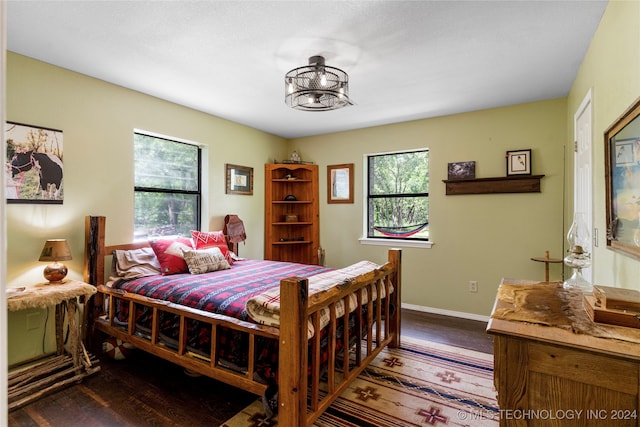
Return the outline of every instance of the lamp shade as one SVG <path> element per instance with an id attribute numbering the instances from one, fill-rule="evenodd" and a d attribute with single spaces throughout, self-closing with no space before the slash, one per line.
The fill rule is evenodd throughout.
<path id="1" fill-rule="evenodd" d="M 66 239 L 51 239 L 46 241 L 44 246 L 40 255 L 39 261 L 64 261 L 72 259 L 71 252 L 68 243 Z"/>

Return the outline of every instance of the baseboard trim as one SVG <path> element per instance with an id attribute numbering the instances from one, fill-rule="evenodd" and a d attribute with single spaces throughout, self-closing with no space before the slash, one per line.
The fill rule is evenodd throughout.
<path id="1" fill-rule="evenodd" d="M 404 309 L 430 313 L 472 320 L 484 322 L 488 322 L 490 318 L 488 316 L 484 316 L 471 313 L 461 312 L 441 309 L 404 303 L 400 306 Z"/>

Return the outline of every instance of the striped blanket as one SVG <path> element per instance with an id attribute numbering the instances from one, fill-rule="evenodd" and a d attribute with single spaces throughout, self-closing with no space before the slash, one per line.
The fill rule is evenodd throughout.
<path id="1" fill-rule="evenodd" d="M 250 320 L 246 308 L 247 300 L 266 292 L 278 292 L 280 280 L 290 277 L 308 277 L 316 274 L 330 271 L 329 268 L 313 265 L 306 265 L 293 263 L 249 259 L 234 263 L 230 269 L 195 275 L 189 274 L 159 275 L 138 278 L 130 280 L 120 280 L 113 284 L 114 288 L 137 294 L 186 306 L 232 317 L 242 320 Z"/>
<path id="2" fill-rule="evenodd" d="M 336 286 L 342 286 L 353 280 L 356 276 L 373 271 L 381 266 L 369 261 L 361 261 L 350 266 L 341 269 L 322 272 L 309 277 L 309 297 L 318 296 Z M 246 310 L 251 319 L 257 323 L 277 327 L 280 323 L 280 293 L 279 288 L 273 288 L 254 296 L 247 301 Z M 321 309 L 320 314 L 320 325 L 323 329 L 329 322 L 330 314 L 328 309 Z M 336 317 L 344 316 L 345 311 L 344 302 L 341 300 L 336 303 Z M 356 295 L 351 295 L 349 301 L 349 313 L 353 312 L 357 306 Z M 308 337 L 311 338 L 315 332 L 312 323 L 308 321 Z M 375 287 L 372 293 L 372 300 L 376 301 L 377 297 Z M 363 295 L 363 300 L 367 299 L 366 289 Z M 385 297 L 383 291 L 381 297 Z"/>

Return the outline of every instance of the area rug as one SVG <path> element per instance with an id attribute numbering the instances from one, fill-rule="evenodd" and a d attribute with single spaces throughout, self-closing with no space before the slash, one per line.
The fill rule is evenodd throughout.
<path id="1" fill-rule="evenodd" d="M 384 349 L 377 357 L 313 425 L 321 427 L 355 427 L 456 426 L 498 426 L 499 414 L 493 382 L 493 355 L 433 342 L 421 341 L 403 337 L 401 347 L 397 349 Z M 277 427 L 277 418 L 266 419 L 261 402 L 258 400 L 224 423 L 221 427 Z"/>

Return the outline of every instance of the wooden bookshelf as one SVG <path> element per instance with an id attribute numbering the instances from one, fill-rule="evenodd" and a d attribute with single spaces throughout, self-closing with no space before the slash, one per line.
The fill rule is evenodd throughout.
<path id="1" fill-rule="evenodd" d="M 319 234 L 319 200 L 318 165 L 285 163 L 287 164 L 265 164 L 265 259 L 310 264 L 318 264 Z M 288 196 L 294 196 L 296 200 L 286 200 Z"/>

